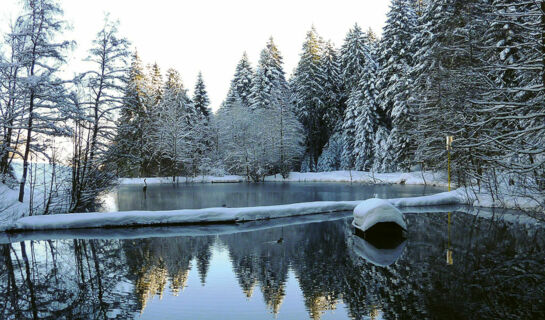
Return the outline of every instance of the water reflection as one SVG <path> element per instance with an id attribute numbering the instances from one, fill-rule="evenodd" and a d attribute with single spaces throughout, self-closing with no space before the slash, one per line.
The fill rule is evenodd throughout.
<path id="1" fill-rule="evenodd" d="M 486 219 L 454 212 L 448 220 L 447 213 L 407 214 L 410 232 L 407 239 L 390 248 L 354 236 L 350 217 L 332 221 L 285 225 L 261 230 L 213 235 L 117 240 L 83 240 L 27 241 L 2 245 L 0 264 L 0 319 L 53 319 L 162 318 L 247 319 L 270 318 L 353 319 L 384 318 L 545 318 L 545 239 L 542 228 Z M 452 265 L 445 264 L 445 253 L 451 249 L 456 259 Z"/>

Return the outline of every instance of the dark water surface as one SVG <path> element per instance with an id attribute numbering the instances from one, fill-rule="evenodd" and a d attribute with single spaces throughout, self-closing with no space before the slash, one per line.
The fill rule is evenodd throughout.
<path id="1" fill-rule="evenodd" d="M 47 238 L 42 234 L 23 234 L 20 241 L 0 245 L 0 319 L 354 319 L 545 319 L 545 233 L 542 225 L 513 223 L 502 219 L 483 218 L 481 213 L 446 212 L 430 208 L 406 213 L 409 227 L 408 240 L 384 248 L 377 239 L 365 240 L 353 234 L 351 213 L 288 218 L 232 225 L 188 226 L 80 231 L 51 233 L 50 238 L 63 240 L 27 240 Z M 340 193 L 337 199 L 358 198 L 367 193 L 345 185 L 336 185 Z M 231 198 L 212 193 L 211 201 L 223 201 Z M 398 196 L 417 192 L 401 188 Z M 320 196 L 330 200 L 325 187 Z M 130 206 L 119 201 L 120 210 Z M 257 204 L 272 204 L 261 199 Z"/>

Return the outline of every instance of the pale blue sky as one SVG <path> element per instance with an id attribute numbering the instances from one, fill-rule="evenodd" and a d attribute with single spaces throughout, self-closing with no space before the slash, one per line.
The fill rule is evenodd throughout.
<path id="1" fill-rule="evenodd" d="M 390 1 L 386 0 L 284 0 L 268 1 L 246 0 L 201 0 L 197 1 L 139 0 L 95 0 L 91 1 L 61 0 L 66 18 L 74 28 L 66 36 L 77 41 L 78 45 L 69 67 L 70 73 L 83 68 L 79 62 L 85 56 L 92 40 L 102 24 L 104 13 L 109 11 L 112 18 L 120 20 L 120 31 L 136 47 L 146 63 L 158 62 L 163 72 L 171 66 L 180 71 L 185 85 L 191 92 L 198 72 L 202 70 L 211 100 L 211 107 L 215 110 L 225 97 L 236 65 L 245 49 L 254 67 L 268 38 L 272 35 L 284 57 L 286 75 L 290 75 L 298 60 L 305 34 L 314 23 L 319 34 L 340 46 L 348 29 L 357 22 L 364 29 L 371 27 L 377 34 L 381 33 Z M 0 30 L 5 31 L 10 19 L 16 15 L 19 0 L 2 0 L 2 11 L 0 15 Z"/>

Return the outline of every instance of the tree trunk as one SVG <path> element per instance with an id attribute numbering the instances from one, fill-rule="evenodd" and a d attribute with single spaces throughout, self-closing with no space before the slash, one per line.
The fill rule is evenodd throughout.
<path id="1" fill-rule="evenodd" d="M 32 90 L 30 95 L 29 114 L 28 124 L 27 131 L 27 139 L 25 145 L 25 149 L 23 161 L 23 172 L 20 184 L 19 194 L 18 201 L 22 203 L 24 199 L 24 189 L 28 172 L 28 164 L 29 166 L 28 160 L 30 152 L 31 137 L 32 135 L 33 115 L 32 115 L 34 108 L 34 98 L 35 100 L 34 90 Z"/>

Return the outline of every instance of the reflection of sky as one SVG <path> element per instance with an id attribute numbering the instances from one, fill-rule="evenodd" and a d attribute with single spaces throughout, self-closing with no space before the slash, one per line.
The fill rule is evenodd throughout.
<path id="1" fill-rule="evenodd" d="M 265 303 L 258 284 L 254 289 L 252 297 L 248 299 L 240 287 L 233 271 L 228 251 L 222 246 L 214 245 L 212 249 L 212 256 L 210 262 L 210 268 L 207 274 L 206 284 L 202 287 L 195 265 L 195 261 L 193 261 L 186 287 L 178 296 L 173 295 L 167 284 L 162 299 L 157 295 L 148 301 L 142 314 L 136 318 L 140 319 L 253 319 L 309 319 L 309 314 L 305 307 L 302 293 L 294 273 L 290 270 L 285 288 L 286 295 L 280 307 L 279 314 L 274 315 Z M 340 300 L 336 310 L 326 311 L 320 319 L 349 319 L 346 308 Z"/>

